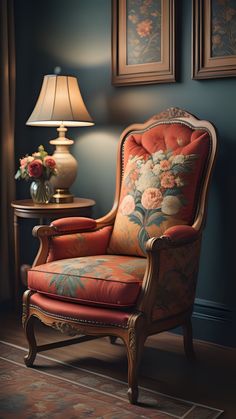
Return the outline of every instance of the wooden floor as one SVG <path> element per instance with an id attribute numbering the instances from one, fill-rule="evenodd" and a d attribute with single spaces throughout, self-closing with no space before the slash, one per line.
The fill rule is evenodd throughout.
<path id="1" fill-rule="evenodd" d="M 217 408 L 226 411 L 221 418 L 230 419 L 236 419 L 236 350 L 200 341 L 195 341 L 195 348 L 197 360 L 192 364 L 187 361 L 184 355 L 181 337 L 167 332 L 152 337 L 147 340 L 141 365 L 139 384 L 176 397 Z M 43 354 L 68 362 L 77 362 L 81 367 L 85 367 L 126 381 L 127 364 L 124 346 L 119 339 L 115 345 L 111 345 L 107 337 L 97 340 L 59 349 L 54 349 Z M 19 316 L 13 313 L 1 313 L 0 334 L 0 339 L 25 347 L 26 343 Z M 43 344 L 52 340 L 61 339 L 61 334 L 38 323 L 37 330 L 38 341 Z"/>

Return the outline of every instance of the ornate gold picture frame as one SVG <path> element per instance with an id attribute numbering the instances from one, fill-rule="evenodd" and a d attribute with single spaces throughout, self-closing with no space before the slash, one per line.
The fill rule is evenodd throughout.
<path id="1" fill-rule="evenodd" d="M 175 21 L 174 0 L 144 0 L 140 2 L 133 0 L 113 0 L 112 53 L 112 83 L 117 86 L 124 85 L 175 82 Z"/>

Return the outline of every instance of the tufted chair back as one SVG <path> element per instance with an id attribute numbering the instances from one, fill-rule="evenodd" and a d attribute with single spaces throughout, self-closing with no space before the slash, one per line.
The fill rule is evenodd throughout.
<path id="1" fill-rule="evenodd" d="M 118 209 L 108 249 L 109 253 L 142 256 L 146 255 L 145 244 L 150 237 L 160 237 L 169 227 L 177 225 L 192 225 L 196 218 L 201 188 L 201 183 L 211 147 L 211 142 L 209 132 L 201 127 L 197 129 L 186 122 L 180 121 L 173 122 L 170 118 L 169 122 L 155 121 L 147 129 L 132 131 L 123 139 L 120 150 L 121 164 L 121 186 Z"/>

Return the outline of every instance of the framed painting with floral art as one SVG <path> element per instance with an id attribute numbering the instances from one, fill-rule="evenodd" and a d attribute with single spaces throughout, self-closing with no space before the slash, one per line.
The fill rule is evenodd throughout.
<path id="1" fill-rule="evenodd" d="M 122 85 L 175 82 L 175 39 L 174 0 L 113 0 L 113 16 L 112 39 L 112 83 L 117 86 Z"/>
<path id="2" fill-rule="evenodd" d="M 202 79 L 224 77 L 231 77 L 236 76 L 236 0 L 193 0 L 193 50 L 192 75 L 193 79 Z"/>

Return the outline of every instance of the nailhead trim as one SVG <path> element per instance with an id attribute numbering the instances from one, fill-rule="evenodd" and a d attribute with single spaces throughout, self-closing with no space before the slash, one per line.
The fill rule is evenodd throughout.
<path id="1" fill-rule="evenodd" d="M 123 329 L 127 329 L 129 327 L 127 326 L 123 326 L 119 324 L 113 323 L 106 323 L 88 320 L 78 319 L 72 317 L 64 316 L 56 314 L 51 313 L 44 310 L 35 305 L 31 304 L 30 303 L 30 307 L 34 308 L 38 310 L 44 314 L 55 317 L 59 319 L 75 321 L 75 322 L 85 324 L 92 325 L 96 325 L 108 327 L 113 326 L 118 327 Z"/>

